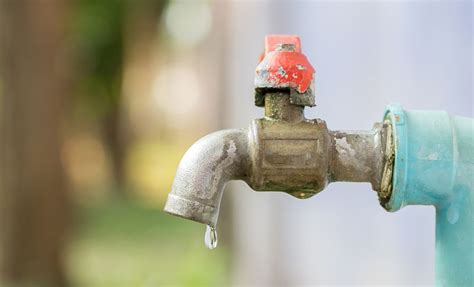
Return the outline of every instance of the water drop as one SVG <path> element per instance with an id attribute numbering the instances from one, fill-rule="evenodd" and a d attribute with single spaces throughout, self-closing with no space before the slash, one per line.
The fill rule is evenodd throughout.
<path id="1" fill-rule="evenodd" d="M 204 238 L 204 242 L 207 248 L 211 249 L 211 250 L 217 247 L 218 240 L 216 228 L 212 226 L 208 225 L 207 224 Z"/>

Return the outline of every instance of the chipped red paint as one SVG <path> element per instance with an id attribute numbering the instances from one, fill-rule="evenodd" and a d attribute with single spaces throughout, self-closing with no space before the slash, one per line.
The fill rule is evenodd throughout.
<path id="1" fill-rule="evenodd" d="M 313 82 L 315 70 L 309 62 L 304 54 L 301 53 L 301 48 L 299 36 L 277 35 L 268 35 L 265 40 L 265 53 L 263 58 L 257 67 L 256 74 L 255 84 L 257 88 L 293 88 L 299 93 L 305 93 Z"/>

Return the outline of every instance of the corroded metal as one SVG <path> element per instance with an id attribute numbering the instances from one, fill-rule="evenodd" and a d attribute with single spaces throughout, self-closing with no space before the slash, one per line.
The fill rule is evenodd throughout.
<path id="1" fill-rule="evenodd" d="M 388 177 L 387 171 L 393 163 L 385 154 L 392 149 L 386 145 L 390 124 L 377 123 L 371 131 L 328 131 L 325 121 L 318 119 L 305 119 L 302 107 L 291 103 L 289 93 L 285 91 L 271 91 L 265 94 L 265 117 L 253 121 L 248 129 L 240 130 L 225 130 L 208 135 L 192 146 L 184 156 L 178 168 L 173 186 L 165 207 L 166 212 L 213 226 L 216 225 L 221 198 L 226 183 L 231 180 L 243 180 L 255 191 L 282 191 L 299 198 L 308 198 L 323 190 L 329 183 L 339 181 L 370 182 L 374 190 L 382 192 L 381 198 L 387 196 L 387 188 L 381 188 L 383 174 Z"/>
<path id="2" fill-rule="evenodd" d="M 393 171 L 395 162 L 395 146 L 393 138 L 392 124 L 391 124 L 390 120 L 385 120 L 384 125 L 386 137 L 384 151 L 383 155 L 384 155 L 382 175 L 380 186 L 380 190 L 378 190 L 379 200 L 382 206 L 386 207 L 387 203 L 390 199 L 392 192 Z"/>
<path id="3" fill-rule="evenodd" d="M 321 120 L 308 120 L 304 118 L 303 107 L 291 104 L 288 93 L 282 92 L 266 93 L 265 102 L 265 118 L 254 120 L 250 127 L 250 158 L 252 163 L 249 184 L 254 190 L 265 191 L 279 190 L 284 191 L 301 198 L 307 198 L 322 190 L 328 183 L 327 176 L 330 139 L 325 122 Z"/>
<path id="4" fill-rule="evenodd" d="M 380 190 L 380 184 L 382 176 L 382 169 L 384 161 L 384 154 L 383 152 L 385 135 L 382 123 L 376 123 L 371 131 L 330 131 L 331 144 L 331 148 L 330 152 L 331 156 L 330 168 L 329 172 L 331 181 L 370 182 L 374 190 Z"/>
<path id="5" fill-rule="evenodd" d="M 253 121 L 247 130 L 227 130 L 214 133 L 203 138 L 193 145 L 184 156 L 178 168 L 174 182 L 165 207 L 166 212 L 213 226 L 216 225 L 220 203 L 225 185 L 229 180 L 243 180 L 255 191 L 282 191 L 302 199 L 310 197 L 323 190 L 329 183 L 339 181 L 369 182 L 379 194 L 380 201 L 384 203 L 390 196 L 394 155 L 390 123 L 376 123 L 371 131 L 328 131 L 325 121 L 318 119 L 305 119 L 304 114 L 304 106 L 314 106 L 313 81 L 314 70 L 301 51 L 299 38 L 295 36 L 267 36 L 264 58 L 257 68 L 255 82 L 256 106 L 265 106 L 265 117 Z"/>
<path id="6" fill-rule="evenodd" d="M 300 122 L 304 120 L 304 106 L 292 104 L 289 100 L 286 92 L 281 92 L 277 91 L 275 92 L 267 92 L 265 95 L 265 119 L 276 121 L 282 121 L 290 123 L 295 123 Z"/>
<path id="7" fill-rule="evenodd" d="M 328 131 L 325 121 L 318 119 L 309 120 L 304 118 L 302 106 L 297 106 L 290 103 L 289 96 L 283 92 L 268 92 L 265 97 L 265 118 L 256 120 L 252 124 L 250 128 L 250 145 L 252 168 L 249 185 L 255 190 L 275 190 L 284 191 L 301 198 L 307 198 L 319 192 L 329 183 L 339 181 L 364 182 L 370 182 L 373 189 L 377 191 L 381 190 L 382 174 L 386 160 L 384 156 L 387 134 L 387 124 L 376 123 L 371 131 Z"/>
<path id="8" fill-rule="evenodd" d="M 207 135 L 195 143 L 185 154 L 180 162 L 173 184 L 172 188 L 165 206 L 165 211 L 171 214 L 213 226 L 216 226 L 220 203 L 225 185 L 229 180 L 237 180 L 235 179 L 247 180 L 249 165 L 248 139 L 247 130 L 223 130 Z"/>

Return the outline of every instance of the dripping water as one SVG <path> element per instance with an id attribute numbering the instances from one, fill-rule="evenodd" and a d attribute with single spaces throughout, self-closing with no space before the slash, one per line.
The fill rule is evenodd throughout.
<path id="1" fill-rule="evenodd" d="M 217 232 L 215 227 L 208 225 L 207 224 L 204 238 L 204 242 L 207 248 L 211 249 L 211 250 L 217 247 L 218 240 L 217 236 Z"/>

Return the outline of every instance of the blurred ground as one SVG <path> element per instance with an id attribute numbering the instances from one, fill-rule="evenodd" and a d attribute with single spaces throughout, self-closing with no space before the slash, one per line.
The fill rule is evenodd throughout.
<path id="1" fill-rule="evenodd" d="M 160 211 L 136 200 L 125 200 L 116 198 L 78 209 L 79 220 L 68 253 L 68 270 L 73 286 L 208 286 L 229 286 L 228 268 L 228 249 L 224 246 L 220 246 L 216 249 L 211 251 L 205 248 L 203 241 L 204 225 L 169 216 Z"/>

